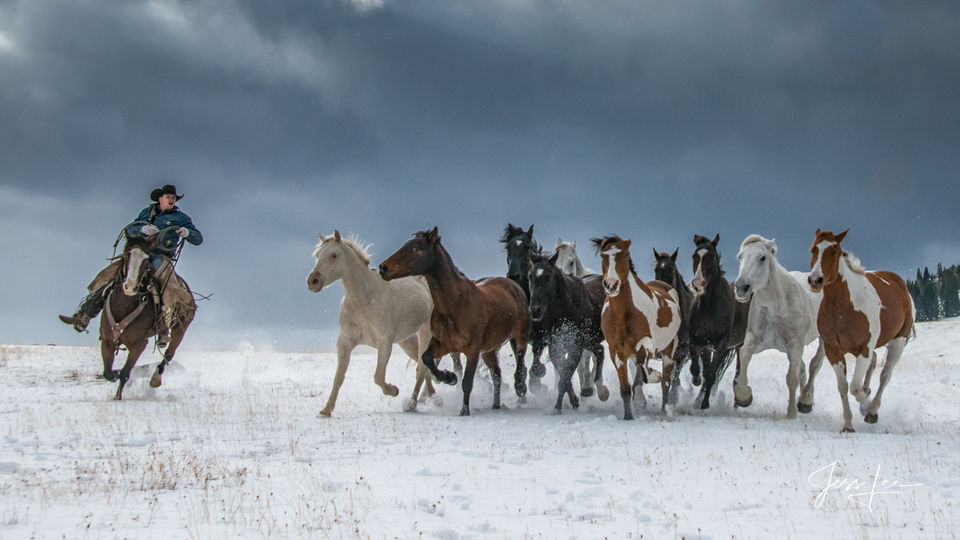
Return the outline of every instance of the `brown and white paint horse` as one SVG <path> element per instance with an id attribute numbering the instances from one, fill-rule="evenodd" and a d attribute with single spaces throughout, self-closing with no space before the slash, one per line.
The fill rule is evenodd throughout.
<path id="1" fill-rule="evenodd" d="M 666 408 L 673 365 L 673 359 L 681 317 L 677 292 L 669 285 L 660 281 L 643 282 L 636 274 L 629 252 L 631 241 L 613 235 L 592 239 L 602 260 L 603 287 L 607 295 L 601 315 L 601 328 L 608 345 L 611 360 L 617 370 L 624 407 L 624 419 L 633 419 L 631 397 L 632 389 L 628 372 L 628 359 L 635 356 L 638 370 L 644 382 L 660 382 L 662 393 L 662 411 Z M 662 376 L 648 369 L 648 360 L 659 352 L 663 356 Z M 637 397 L 642 406 L 646 404 L 641 385 L 636 385 Z"/>
<path id="2" fill-rule="evenodd" d="M 866 271 L 855 256 L 843 251 L 840 245 L 849 230 L 838 234 L 818 229 L 811 250 L 811 271 L 807 281 L 814 292 L 824 291 L 817 319 L 817 326 L 824 345 L 826 356 L 834 370 L 843 407 L 844 423 L 842 432 L 854 432 L 848 396 L 845 354 L 851 354 L 857 359 L 849 391 L 858 400 L 866 423 L 877 423 L 882 394 L 890 379 L 892 370 L 900 358 L 908 338 L 912 335 L 915 316 L 915 306 L 902 278 L 891 271 Z M 868 401 L 870 377 L 876 364 L 875 349 L 884 346 L 887 350 L 878 390 L 872 400 Z"/>

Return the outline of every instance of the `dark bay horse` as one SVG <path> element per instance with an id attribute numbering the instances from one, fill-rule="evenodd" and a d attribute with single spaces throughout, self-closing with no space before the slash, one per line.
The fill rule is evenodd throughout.
<path id="1" fill-rule="evenodd" d="M 642 382 L 660 382 L 662 393 L 662 410 L 666 408 L 673 365 L 673 355 L 681 320 L 680 307 L 676 292 L 666 283 L 659 281 L 644 282 L 637 276 L 629 251 L 631 241 L 622 239 L 614 235 L 592 239 L 602 260 L 603 282 L 606 298 L 601 317 L 602 332 L 607 342 L 611 358 L 617 370 L 624 407 L 624 419 L 633 419 L 631 394 L 635 391 L 641 404 L 645 406 L 646 401 L 642 389 Z M 663 359 L 663 374 L 655 376 L 648 368 L 649 359 L 659 352 Z M 639 384 L 630 385 L 627 362 L 631 357 L 636 357 Z"/>
<path id="2" fill-rule="evenodd" d="M 902 278 L 891 271 L 866 271 L 857 258 L 843 251 L 840 245 L 848 231 L 836 234 L 818 229 L 811 250 L 811 271 L 808 277 L 809 287 L 815 292 L 823 291 L 823 297 L 817 317 L 817 324 L 827 358 L 834 369 L 842 402 L 844 421 L 843 432 L 853 432 L 852 416 L 847 393 L 853 394 L 859 403 L 865 422 L 876 423 L 882 395 L 907 342 L 914 332 L 915 306 Z M 878 390 L 872 400 L 868 400 L 870 378 L 876 365 L 875 349 L 883 346 L 887 349 Z M 857 357 L 854 372 L 848 387 L 845 353 Z M 811 367 L 811 378 L 815 375 Z"/>
<path id="3" fill-rule="evenodd" d="M 674 367 L 669 402 L 673 404 L 677 403 L 680 386 L 679 375 L 684 364 L 691 360 L 689 369 L 692 377 L 692 383 L 696 386 L 700 386 L 702 381 L 699 359 L 692 359 L 690 354 L 689 335 L 689 324 L 693 295 L 679 271 L 676 264 L 679 248 L 671 254 L 653 249 L 654 256 L 656 261 L 654 271 L 655 279 L 667 283 L 678 293 L 681 316 L 681 324 L 678 333 L 678 343 L 674 355 Z"/>
<path id="4" fill-rule="evenodd" d="M 148 256 L 158 235 L 145 238 L 130 235 L 125 232 L 126 242 L 121 258 L 122 265 L 113 282 L 106 300 L 100 326 L 101 352 L 104 367 L 103 376 L 108 381 L 120 381 L 114 399 L 121 400 L 123 390 L 138 359 L 147 346 L 149 338 L 156 335 L 157 309 L 154 298 L 153 267 Z M 150 386 L 156 388 L 162 384 L 162 375 L 166 366 L 173 358 L 193 318 L 193 311 L 187 310 L 182 319 L 171 330 L 170 341 L 156 370 L 150 381 Z M 122 344 L 128 350 L 126 362 L 119 372 L 113 369 L 115 355 Z"/>
<path id="5" fill-rule="evenodd" d="M 500 394 L 501 374 L 498 358 L 499 348 L 509 339 L 516 359 L 515 391 L 521 399 L 526 393 L 524 355 L 530 330 L 530 317 L 526 298 L 520 286 L 508 278 L 489 278 L 473 281 L 460 272 L 443 246 L 436 227 L 431 230 L 419 232 L 379 266 L 380 276 L 387 281 L 411 275 L 425 276 L 434 304 L 431 320 L 432 339 L 421 359 L 438 381 L 452 385 L 457 383 L 457 376 L 452 372 L 438 370 L 435 359 L 449 353 L 460 352 L 466 355 L 467 361 L 462 380 L 463 404 L 460 415 L 470 415 L 469 401 L 474 377 L 481 355 L 493 378 L 493 409 L 500 409 Z"/>
<path id="6" fill-rule="evenodd" d="M 700 409 L 709 409 L 709 400 L 723 374 L 744 341 L 747 329 L 750 301 L 743 303 L 736 300 L 732 284 L 725 279 L 717 246 L 720 238 L 718 233 L 713 240 L 699 235 L 694 236 L 695 249 L 692 258 L 695 275 L 691 283 L 694 295 L 689 320 L 689 333 L 690 353 L 693 358 L 699 358 L 703 373 L 703 383 L 698 400 Z"/>
<path id="7" fill-rule="evenodd" d="M 564 394 L 568 395 L 571 406 L 575 408 L 579 407 L 579 399 L 574 392 L 571 379 L 581 360 L 584 350 L 590 351 L 598 361 L 594 381 L 600 396 L 605 400 L 609 393 L 602 383 L 602 366 L 604 355 L 601 323 L 601 311 L 606 297 L 600 275 L 592 275 L 583 279 L 565 274 L 556 265 L 558 255 L 532 254 L 528 278 L 530 294 L 530 313 L 532 321 L 542 327 L 547 337 L 550 359 L 558 373 L 558 394 L 554 413 L 560 414 Z"/>
<path id="8" fill-rule="evenodd" d="M 528 302 L 530 301 L 530 292 L 528 280 L 528 272 L 531 266 L 531 255 L 536 254 L 542 254 L 542 248 L 533 238 L 533 224 L 526 230 L 508 223 L 499 241 L 504 244 L 507 255 L 507 277 L 517 283 L 523 291 Z M 540 360 L 548 341 L 548 335 L 542 321 L 532 320 L 529 341 L 532 351 L 531 367 L 529 371 L 531 388 L 535 393 L 545 389 L 541 381 L 546 373 L 546 366 Z M 515 347 L 514 343 L 510 345 Z"/>

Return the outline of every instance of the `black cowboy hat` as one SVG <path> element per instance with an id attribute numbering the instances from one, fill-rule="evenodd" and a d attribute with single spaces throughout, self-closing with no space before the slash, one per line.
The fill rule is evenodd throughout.
<path id="1" fill-rule="evenodd" d="M 154 201 L 154 202 L 158 202 L 160 196 L 168 194 L 175 194 L 178 201 L 183 198 L 184 194 L 177 194 L 177 188 L 173 185 L 167 184 L 159 188 L 155 189 L 151 192 L 150 199 Z"/>

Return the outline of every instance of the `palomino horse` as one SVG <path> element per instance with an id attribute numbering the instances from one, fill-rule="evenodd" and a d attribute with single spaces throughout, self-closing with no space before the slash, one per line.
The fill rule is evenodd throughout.
<path id="1" fill-rule="evenodd" d="M 306 279 L 308 289 L 315 293 L 339 280 L 343 281 L 344 296 L 341 303 L 337 344 L 337 367 L 331 392 L 321 414 L 331 416 L 355 347 L 361 344 L 377 348 L 378 360 L 373 379 L 385 395 L 398 396 L 398 387 L 386 382 L 385 374 L 394 343 L 398 344 L 418 365 L 418 376 L 413 395 L 404 405 L 407 411 L 415 410 L 418 394 L 426 373 L 418 360 L 431 338 L 429 320 L 434 307 L 425 279 L 413 277 L 385 283 L 371 267 L 368 250 L 355 238 L 343 238 L 337 229 L 329 238 L 318 233 L 320 240 L 314 251 L 316 263 Z M 432 385 L 427 378 L 427 394 L 432 394 Z"/>
<path id="2" fill-rule="evenodd" d="M 824 344 L 826 356 L 834 370 L 843 407 L 844 423 L 842 432 L 853 432 L 852 415 L 847 394 L 848 388 L 845 354 L 851 354 L 857 359 L 849 391 L 860 404 L 860 409 L 866 423 L 876 423 L 883 392 L 910 336 L 914 333 L 915 306 L 902 278 L 891 271 L 866 271 L 855 256 L 843 251 L 840 244 L 849 230 L 838 234 L 818 229 L 811 250 L 811 270 L 808 281 L 811 290 L 824 293 L 817 317 L 817 325 Z M 875 349 L 885 346 L 887 350 L 878 390 L 872 400 L 867 401 L 870 391 L 869 380 L 876 361 Z"/>
<path id="3" fill-rule="evenodd" d="M 126 242 L 121 258 L 122 264 L 114 279 L 104 305 L 104 312 L 100 324 L 101 353 L 104 367 L 103 377 L 110 382 L 120 380 L 114 399 L 121 400 L 123 390 L 138 359 L 147 346 L 149 338 L 156 335 L 157 309 L 152 288 L 156 286 L 153 279 L 153 269 L 149 254 L 159 234 L 148 237 L 132 236 L 125 232 Z M 161 386 L 163 372 L 174 356 L 194 316 L 193 310 L 187 310 L 171 330 L 170 340 L 162 359 L 150 381 L 150 386 L 154 388 Z M 114 359 L 121 344 L 128 349 L 126 362 L 119 372 L 113 369 Z"/>
<path id="4" fill-rule="evenodd" d="M 407 276 L 420 275 L 425 276 L 434 304 L 430 327 L 433 335 L 429 345 L 421 357 L 424 364 L 439 381 L 451 385 L 456 384 L 457 378 L 453 372 L 438 370 L 435 359 L 447 353 L 462 352 L 467 358 L 462 384 L 463 396 L 462 417 L 470 414 L 469 401 L 475 374 L 481 354 L 492 375 L 493 387 L 493 409 L 500 408 L 501 373 L 498 358 L 499 348 L 510 338 L 516 360 L 515 393 L 522 399 L 526 392 L 524 355 L 530 330 L 530 318 L 527 302 L 522 289 L 513 281 L 507 278 L 487 278 L 474 282 L 460 272 L 441 243 L 437 228 L 427 231 L 420 231 L 380 265 L 380 275 L 387 281 Z"/>
<path id="5" fill-rule="evenodd" d="M 531 265 L 531 255 L 535 253 L 542 253 L 542 248 L 533 238 L 533 224 L 527 231 L 508 223 L 500 240 L 505 246 L 508 267 L 507 277 L 517 283 L 523 291 L 528 302 L 530 298 L 530 293 L 528 281 L 528 272 Z M 536 393 L 547 390 L 541 381 L 546 373 L 546 365 L 540 361 L 542 354 L 547 345 L 548 338 L 547 333 L 540 321 L 532 321 L 529 339 L 532 351 L 531 367 L 529 371 L 530 379 L 530 389 Z M 511 341 L 511 346 L 515 348 L 515 344 Z"/>
<path id="6" fill-rule="evenodd" d="M 737 350 L 743 343 L 746 333 L 750 304 L 737 302 L 734 296 L 732 284 L 726 281 L 720 262 L 720 255 L 716 248 L 719 241 L 719 233 L 712 241 L 700 235 L 694 235 L 695 250 L 692 257 L 695 276 L 691 283 L 694 296 L 689 323 L 691 357 L 699 358 L 703 373 L 703 385 L 697 400 L 701 409 L 709 409 L 709 399 Z"/>
<path id="7" fill-rule="evenodd" d="M 775 241 L 754 234 L 744 238 L 738 255 L 739 271 L 733 288 L 738 302 L 751 302 L 746 335 L 739 353 L 738 373 L 734 383 L 735 405 L 748 408 L 754 398 L 748 382 L 747 370 L 753 355 L 768 349 L 775 349 L 786 354 L 789 362 L 786 379 L 789 392 L 787 418 L 796 418 L 798 410 L 796 395 L 798 384 L 804 387 L 806 376 L 803 370 L 802 352 L 805 346 L 819 338 L 816 321 L 822 295 L 811 291 L 807 283 L 808 273 L 787 271 L 776 259 L 777 246 Z M 810 412 L 813 402 L 813 384 L 800 400 L 808 405 L 800 409 L 804 412 Z M 822 340 L 815 355 L 811 360 L 811 366 L 819 366 L 823 358 L 823 345 Z"/>
<path id="8" fill-rule="evenodd" d="M 572 407 L 577 408 L 580 402 L 573 390 L 571 379 L 573 372 L 579 367 L 584 352 L 588 350 L 599 360 L 595 383 L 601 399 L 606 400 L 610 393 L 602 383 L 603 337 L 600 321 L 605 295 L 599 274 L 583 279 L 565 274 L 556 265 L 557 255 L 549 256 L 538 254 L 532 254 L 529 275 L 530 303 L 530 314 L 533 321 L 541 324 L 547 334 L 550 359 L 558 373 L 557 396 L 555 413 L 560 415 L 564 393 L 568 395 Z"/>
<path id="9" fill-rule="evenodd" d="M 662 393 L 662 409 L 666 410 L 677 335 L 681 322 L 681 315 L 677 293 L 668 284 L 658 281 L 644 282 L 637 277 L 629 252 L 631 241 L 612 235 L 602 238 L 594 238 L 593 242 L 602 258 L 603 284 L 607 297 L 603 307 L 601 319 L 602 332 L 608 344 L 611 358 L 617 370 L 624 407 L 624 419 L 633 419 L 628 364 L 629 357 L 636 357 L 637 368 L 644 382 L 658 382 L 648 367 L 648 360 L 657 353 L 661 353 L 663 374 L 659 377 Z M 641 384 L 636 389 L 637 397 L 643 407 L 646 403 Z"/>
<path id="10" fill-rule="evenodd" d="M 674 404 L 678 401 L 680 386 L 680 373 L 684 364 L 691 359 L 689 341 L 689 319 L 693 300 L 693 296 L 676 265 L 679 247 L 672 254 L 658 252 L 654 247 L 655 264 L 654 273 L 655 279 L 667 283 L 678 293 L 681 316 L 681 323 L 678 333 L 678 343 L 674 355 L 674 369 L 670 389 L 669 403 Z M 702 383 L 700 371 L 699 359 L 694 358 L 689 367 L 693 385 L 698 386 Z"/>

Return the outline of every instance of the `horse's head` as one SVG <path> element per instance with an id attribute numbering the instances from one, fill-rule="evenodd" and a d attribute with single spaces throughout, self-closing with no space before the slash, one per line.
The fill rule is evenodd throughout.
<path id="1" fill-rule="evenodd" d="M 551 257 L 544 254 L 534 253 L 531 257 L 531 265 L 528 274 L 530 297 L 529 307 L 532 320 L 539 321 L 543 319 L 549 306 L 553 305 L 557 298 L 557 291 L 556 284 L 558 279 L 563 279 L 561 271 L 556 265 L 558 256 L 555 252 Z"/>
<path id="2" fill-rule="evenodd" d="M 694 235 L 695 250 L 692 256 L 694 275 L 691 285 L 693 295 L 700 295 L 705 292 L 709 285 L 723 276 L 723 272 L 720 263 L 720 255 L 717 249 L 719 241 L 719 234 L 712 240 L 699 235 Z"/>
<path id="3" fill-rule="evenodd" d="M 775 240 L 769 240 L 759 235 L 754 234 L 748 236 L 742 243 L 738 254 L 739 266 L 738 276 L 734 284 L 734 291 L 736 299 L 740 302 L 748 302 L 755 291 L 763 288 L 769 279 L 771 266 L 775 260 L 777 248 Z"/>
<path id="4" fill-rule="evenodd" d="M 635 272 L 629 252 L 631 240 L 624 240 L 615 235 L 609 235 L 602 238 L 593 238 L 592 241 L 602 261 L 603 286 L 607 295 L 613 297 L 618 295 L 621 289 L 622 282 L 628 279 L 631 273 Z"/>
<path id="5" fill-rule="evenodd" d="M 157 239 L 157 234 L 146 238 L 139 235 L 132 236 L 125 232 L 126 242 L 121 258 L 122 263 L 120 276 L 123 280 L 121 289 L 126 296 L 133 296 L 137 294 L 140 283 L 150 271 L 150 258 L 149 254 Z"/>
<path id="6" fill-rule="evenodd" d="M 527 278 L 531 254 L 541 252 L 541 247 L 533 240 L 533 224 L 526 230 L 508 223 L 500 240 L 505 246 L 507 253 L 507 262 L 508 266 L 507 277 L 519 283 L 524 282 Z"/>
<path id="7" fill-rule="evenodd" d="M 840 259 L 844 254 L 840 244 L 846 235 L 849 229 L 835 235 L 832 231 L 823 231 L 818 228 L 815 235 L 815 239 L 810 249 L 812 255 L 811 262 L 811 271 L 808 277 L 808 284 L 813 292 L 820 292 L 825 284 L 829 284 L 839 277 L 839 269 Z"/>
<path id="8" fill-rule="evenodd" d="M 568 275 L 579 276 L 582 274 L 583 268 L 576 251 L 576 241 L 569 242 L 565 242 L 561 239 L 558 239 L 555 250 L 558 257 L 555 265 L 564 273 Z"/>
<path id="9" fill-rule="evenodd" d="M 671 254 L 664 252 L 658 252 L 654 247 L 653 251 L 656 262 L 654 270 L 656 280 L 662 281 L 676 287 L 677 279 L 679 274 L 676 264 L 679 248 L 678 248 Z"/>
<path id="10" fill-rule="evenodd" d="M 437 227 L 431 230 L 418 232 L 399 249 L 378 266 L 380 275 L 386 281 L 412 275 L 423 275 L 431 270 L 438 258 L 438 253 L 443 249 Z"/>
<path id="11" fill-rule="evenodd" d="M 318 233 L 320 241 L 317 245 L 313 254 L 316 260 L 314 267 L 306 279 L 308 289 L 313 292 L 319 292 L 326 286 L 331 284 L 341 278 L 344 272 L 345 245 L 339 231 L 335 229 L 333 235 L 326 237 Z"/>

